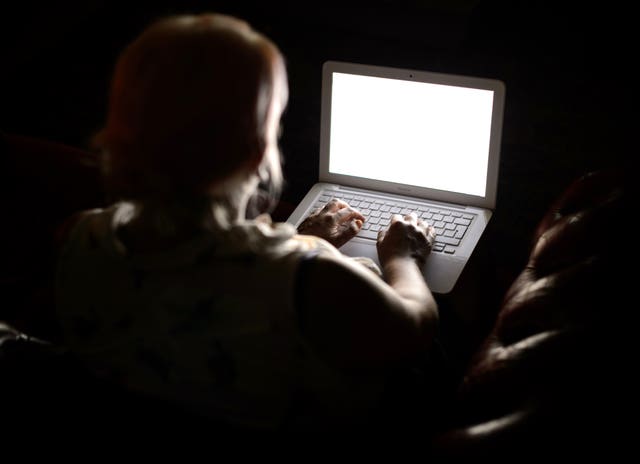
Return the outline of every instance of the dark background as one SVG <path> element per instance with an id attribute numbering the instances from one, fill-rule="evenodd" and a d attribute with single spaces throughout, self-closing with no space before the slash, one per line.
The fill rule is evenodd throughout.
<path id="1" fill-rule="evenodd" d="M 317 177 L 321 68 L 323 62 L 331 59 L 503 79 L 507 89 L 497 208 L 472 266 L 463 277 L 474 288 L 491 285 L 490 298 L 498 298 L 526 259 L 532 231 L 549 204 L 571 181 L 592 170 L 627 164 L 635 147 L 630 142 L 631 127 L 630 84 L 634 54 L 630 42 L 634 16 L 624 2 L 597 2 L 574 4 L 557 1 L 475 1 L 471 0 L 335 2 L 158 1 L 154 2 L 88 0 L 59 2 L 25 1 L 1 8 L 0 131 L 43 138 L 85 148 L 91 135 L 100 127 L 104 117 L 111 70 L 119 51 L 156 17 L 173 13 L 216 11 L 241 16 L 276 42 L 287 59 L 291 97 L 284 119 L 283 151 L 288 182 L 282 200 L 295 205 Z M 606 239 L 613 230 L 608 224 L 594 234 L 594 239 Z M 484 280 L 468 277 L 480 275 Z"/>

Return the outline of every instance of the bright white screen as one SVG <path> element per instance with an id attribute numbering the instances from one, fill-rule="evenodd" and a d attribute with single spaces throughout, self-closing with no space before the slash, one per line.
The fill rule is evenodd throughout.
<path id="1" fill-rule="evenodd" d="M 361 177 L 484 197 L 485 191 L 493 99 L 493 91 L 487 90 L 340 73 L 333 73 L 329 169 L 331 173 Z"/>

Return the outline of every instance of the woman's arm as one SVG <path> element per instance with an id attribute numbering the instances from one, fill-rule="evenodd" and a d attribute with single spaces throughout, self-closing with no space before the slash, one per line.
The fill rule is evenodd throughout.
<path id="1" fill-rule="evenodd" d="M 378 248 L 386 282 L 367 269 L 355 262 L 339 257 L 320 256 L 308 264 L 299 282 L 299 310 L 302 315 L 303 329 L 310 341 L 326 359 L 341 368 L 382 367 L 410 357 L 428 348 L 436 331 L 438 319 L 437 305 L 424 280 L 419 266 L 424 263 L 433 239 L 433 229 L 423 223 L 419 224 L 415 217 L 403 219 L 398 216 L 394 218 L 390 227 L 379 239 Z"/>

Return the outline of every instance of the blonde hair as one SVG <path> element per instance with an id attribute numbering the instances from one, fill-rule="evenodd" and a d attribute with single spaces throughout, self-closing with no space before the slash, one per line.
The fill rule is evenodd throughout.
<path id="1" fill-rule="evenodd" d="M 104 173 L 107 187 L 116 197 L 134 200 L 203 196 L 211 195 L 219 185 L 225 185 L 240 174 L 250 160 L 265 150 L 267 121 L 273 98 L 280 95 L 283 109 L 287 98 L 287 78 L 282 54 L 272 42 L 239 19 L 219 14 L 203 14 L 195 16 L 176 16 L 160 20 L 149 27 L 123 51 L 117 62 L 111 88 L 107 123 L 95 140 L 105 151 Z M 267 161 L 261 168 L 277 187 L 281 181 L 280 159 Z"/>

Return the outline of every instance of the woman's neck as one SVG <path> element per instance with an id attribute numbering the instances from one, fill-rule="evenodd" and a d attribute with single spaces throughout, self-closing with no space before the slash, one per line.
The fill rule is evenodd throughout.
<path id="1" fill-rule="evenodd" d="M 126 247 L 133 251 L 147 251 L 169 248 L 203 233 L 228 229 L 245 220 L 248 201 L 258 186 L 258 176 L 240 172 L 211 188 L 209 195 L 150 199 L 132 203 L 131 214 L 124 214 L 121 221 L 116 221 L 116 233 Z"/>

